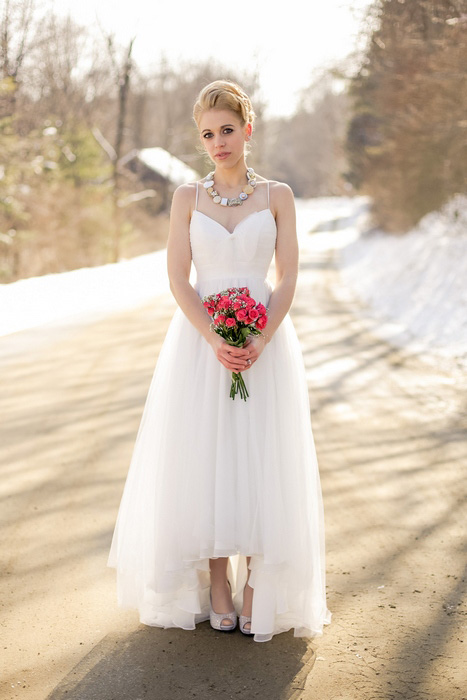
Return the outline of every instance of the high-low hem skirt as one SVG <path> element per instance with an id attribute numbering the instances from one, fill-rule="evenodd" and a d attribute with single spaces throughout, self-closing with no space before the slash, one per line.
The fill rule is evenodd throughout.
<path id="1" fill-rule="evenodd" d="M 240 615 L 247 576 L 246 556 L 251 556 L 249 585 L 254 589 L 251 628 L 255 641 L 269 641 L 273 635 L 293 628 L 295 637 L 318 637 L 332 618 L 326 605 L 325 576 L 324 518 L 320 479 L 310 420 L 310 410 L 302 352 L 290 315 L 286 316 L 257 361 L 243 375 L 249 394 L 247 401 L 230 399 L 231 372 L 220 364 L 206 341 L 178 308 L 169 326 L 149 389 L 116 522 L 108 563 L 117 570 L 118 603 L 121 607 L 138 609 L 142 624 L 167 628 L 195 629 L 196 624 L 209 619 L 210 558 L 229 557 L 228 570 L 235 608 Z M 228 278 L 195 283 L 200 297 L 233 286 L 248 286 L 253 299 L 267 305 L 271 291 L 269 283 L 261 278 Z"/>

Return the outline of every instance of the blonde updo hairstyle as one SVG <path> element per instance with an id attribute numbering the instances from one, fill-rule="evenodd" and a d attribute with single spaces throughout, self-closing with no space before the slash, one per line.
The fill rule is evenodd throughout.
<path id="1" fill-rule="evenodd" d="M 253 127 L 255 116 L 250 99 L 238 84 L 227 80 L 217 80 L 204 87 L 200 92 L 193 108 L 193 117 L 198 127 L 201 117 L 204 112 L 212 109 L 225 110 L 230 110 L 236 115 L 243 127 L 249 123 Z M 246 146 L 247 152 L 249 151 L 248 144 Z"/>

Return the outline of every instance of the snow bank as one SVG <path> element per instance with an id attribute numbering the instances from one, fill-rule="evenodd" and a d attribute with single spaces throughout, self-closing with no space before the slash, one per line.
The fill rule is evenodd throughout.
<path id="1" fill-rule="evenodd" d="M 397 344 L 450 357 L 467 358 L 467 197 L 458 194 L 440 211 L 427 214 L 412 231 L 401 235 L 392 235 L 377 231 L 363 231 L 339 249 L 337 257 L 343 280 L 368 307 L 368 311 L 386 324 L 386 337 Z"/>
<path id="2" fill-rule="evenodd" d="M 0 285 L 0 336 L 72 318 L 78 322 L 83 321 L 88 322 L 110 313 L 137 307 L 157 297 L 157 295 L 169 290 L 169 284 L 166 269 L 166 252 L 163 250 L 117 263 L 30 278 L 7 284 Z"/>

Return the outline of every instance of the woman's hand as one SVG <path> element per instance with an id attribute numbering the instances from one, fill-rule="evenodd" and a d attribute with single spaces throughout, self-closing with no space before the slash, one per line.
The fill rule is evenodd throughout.
<path id="1" fill-rule="evenodd" d="M 217 358 L 228 370 L 235 372 L 240 372 L 249 368 L 248 359 L 252 359 L 253 356 L 250 350 L 243 347 L 230 346 L 219 334 L 214 333 L 210 343 Z"/>
<path id="2" fill-rule="evenodd" d="M 257 360 L 263 351 L 266 344 L 266 341 L 263 335 L 251 335 L 247 337 L 247 338 L 242 348 L 249 353 L 247 356 L 247 365 L 245 369 L 249 369 Z"/>
<path id="3" fill-rule="evenodd" d="M 266 344 L 264 336 L 260 335 L 247 337 L 246 341 L 242 347 L 230 346 L 219 334 L 214 334 L 210 344 L 218 360 L 229 370 L 235 372 L 241 372 L 250 368 L 259 357 L 263 350 Z"/>

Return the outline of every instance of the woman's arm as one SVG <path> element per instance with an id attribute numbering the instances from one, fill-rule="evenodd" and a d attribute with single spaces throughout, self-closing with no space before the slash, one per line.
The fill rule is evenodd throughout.
<path id="1" fill-rule="evenodd" d="M 266 327 L 261 336 L 249 336 L 244 347 L 249 347 L 252 353 L 251 358 L 253 363 L 259 357 L 266 343 L 268 343 L 291 307 L 297 283 L 299 250 L 296 229 L 296 218 L 294 197 L 291 188 L 283 183 L 276 183 L 273 191 L 277 230 L 276 249 L 275 255 L 276 283 L 269 300 L 268 307 L 268 321 Z"/>
<path id="2" fill-rule="evenodd" d="M 297 282 L 299 253 L 296 229 L 296 218 L 294 197 L 291 188 L 283 183 L 279 183 L 274 187 L 277 233 L 275 259 L 276 281 L 274 289 L 271 294 L 268 305 L 268 321 L 265 331 L 266 340 L 269 341 L 290 309 L 294 296 Z"/>
<path id="3" fill-rule="evenodd" d="M 191 202 L 193 198 L 193 185 L 182 185 L 175 190 L 173 197 L 170 218 L 169 236 L 167 246 L 167 267 L 171 291 L 181 309 L 205 339 L 210 342 L 212 334 L 210 330 L 210 319 L 205 310 L 196 291 L 189 282 L 191 263 L 191 251 L 189 233 L 189 228 L 191 213 Z"/>
<path id="4" fill-rule="evenodd" d="M 174 194 L 171 209 L 169 233 L 167 248 L 167 267 L 171 290 L 174 297 L 181 309 L 190 321 L 210 345 L 221 363 L 228 369 L 238 372 L 246 368 L 246 353 L 243 349 L 230 346 L 216 333 L 210 331 L 211 320 L 204 307 L 198 294 L 189 281 L 191 262 L 191 250 L 189 234 L 190 221 L 195 194 L 195 185 L 187 184 L 177 188 Z"/>

